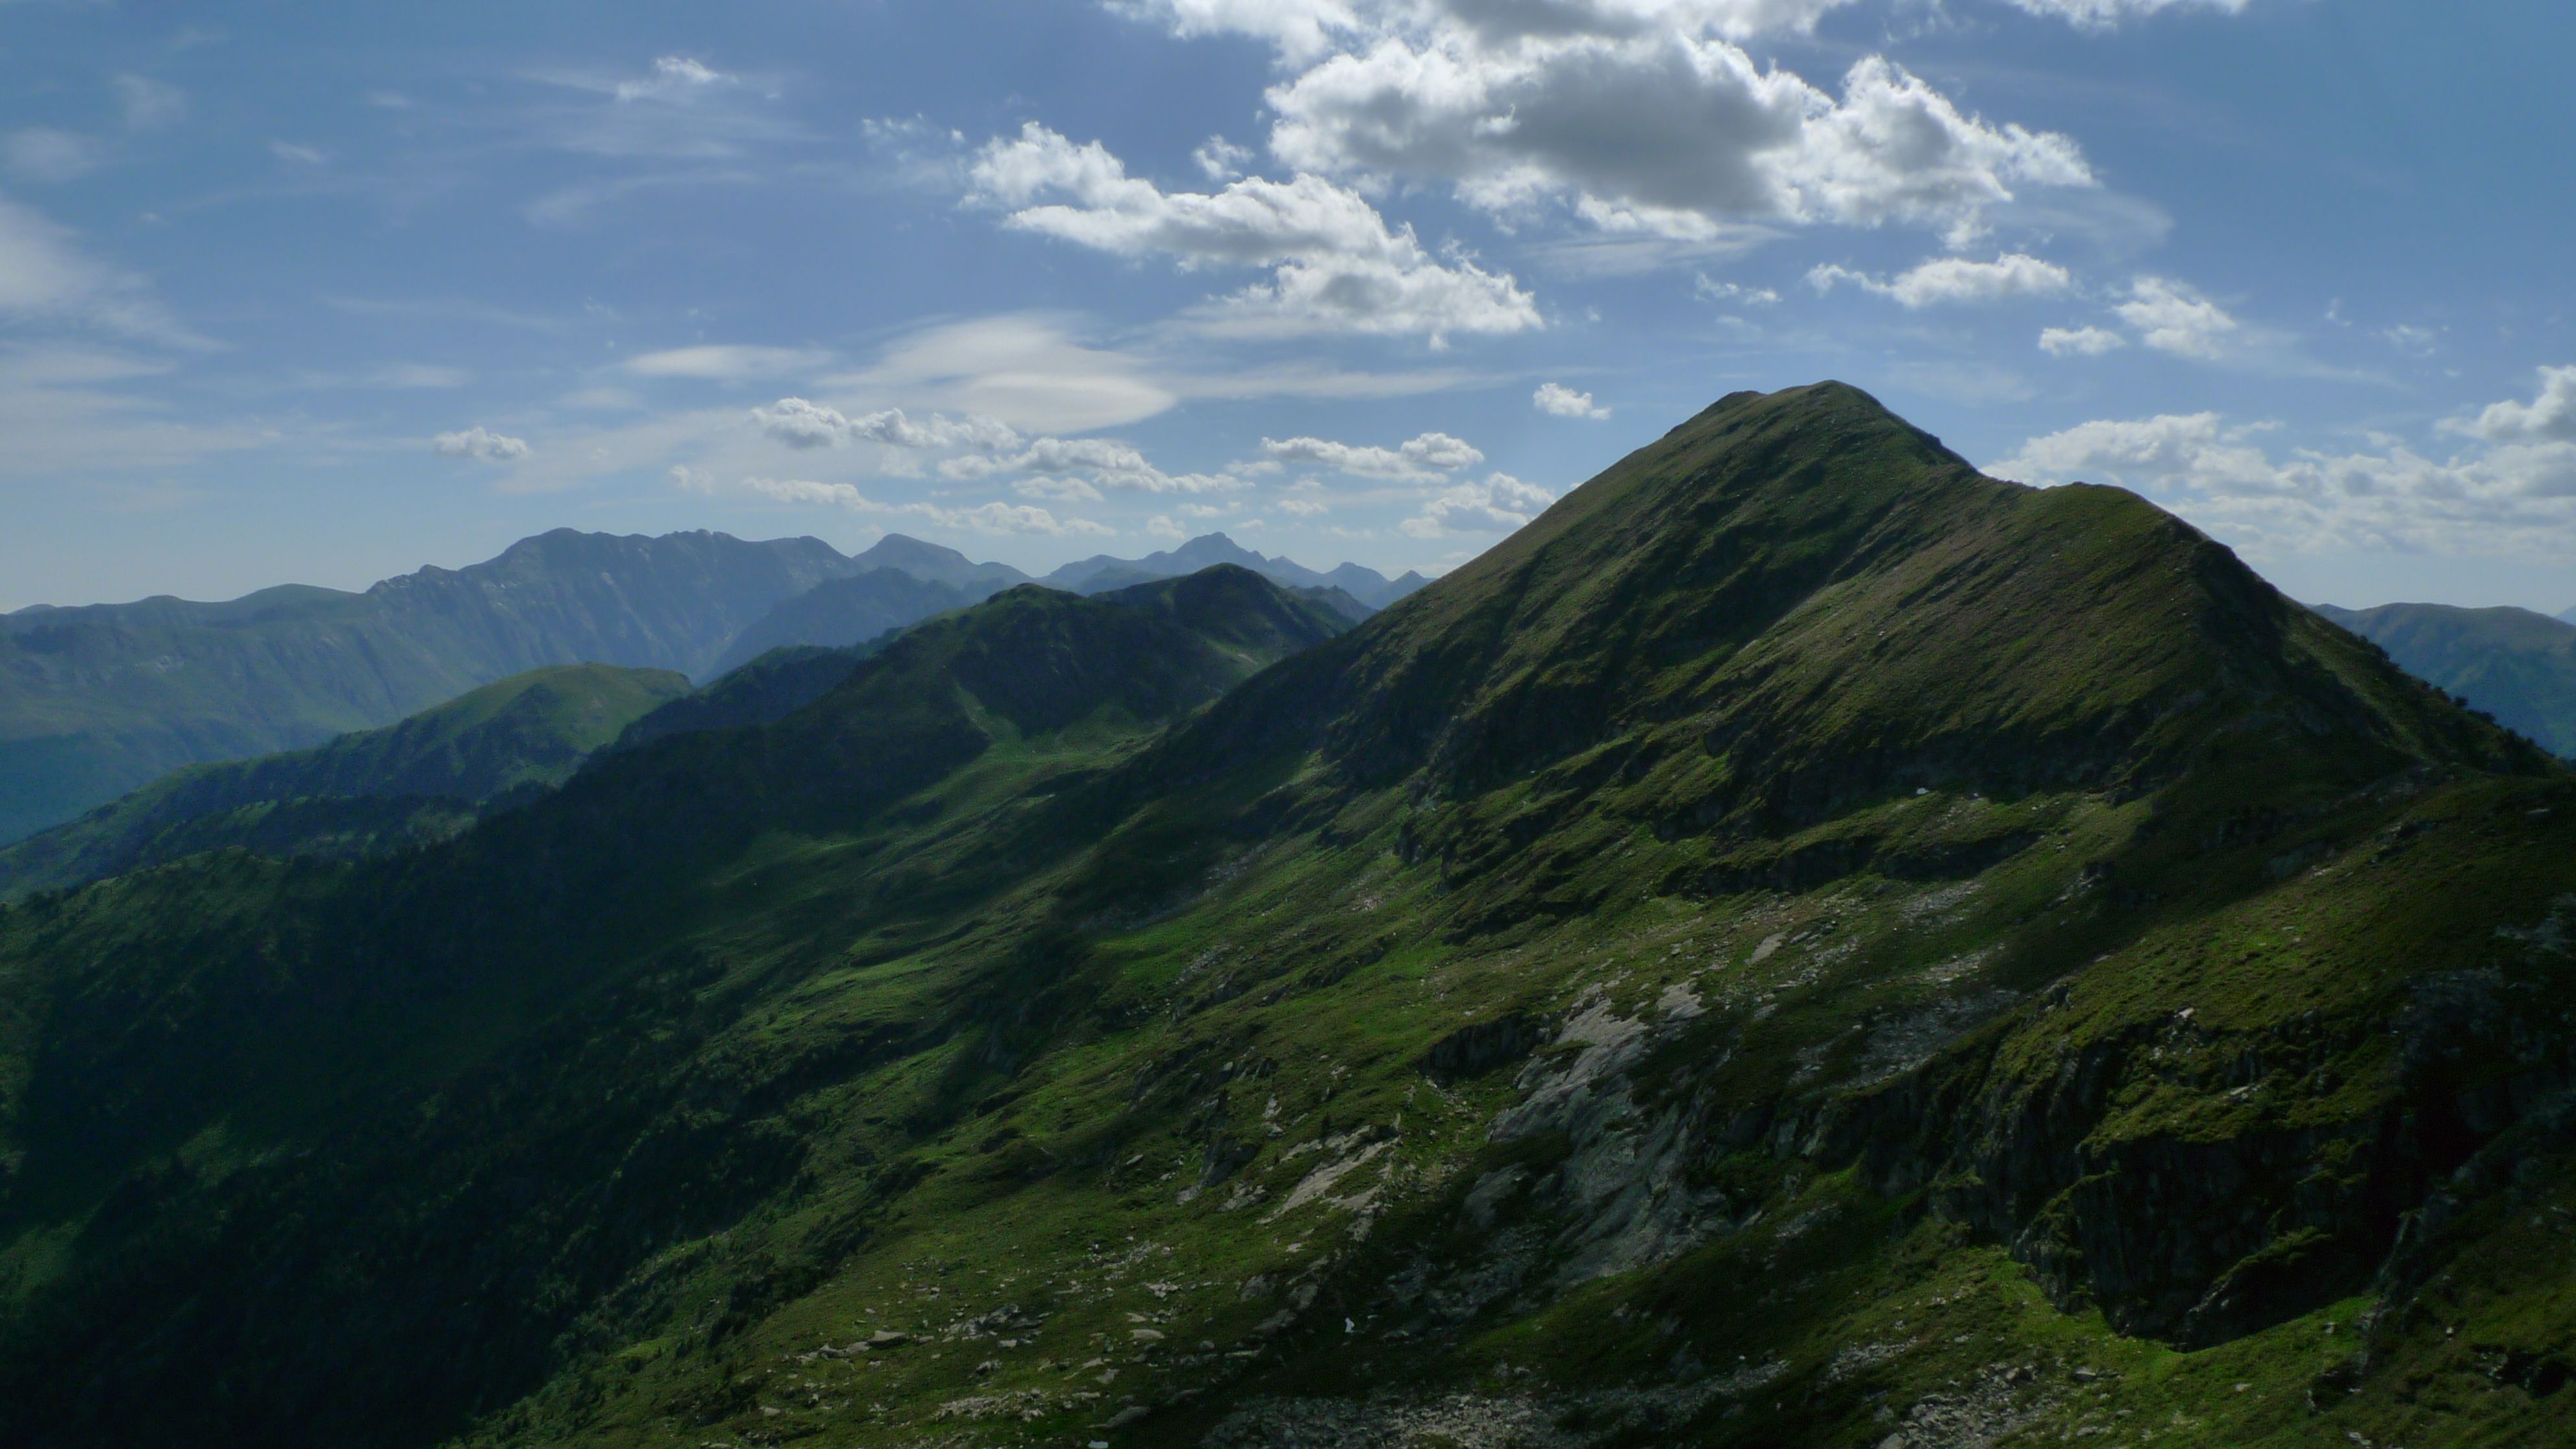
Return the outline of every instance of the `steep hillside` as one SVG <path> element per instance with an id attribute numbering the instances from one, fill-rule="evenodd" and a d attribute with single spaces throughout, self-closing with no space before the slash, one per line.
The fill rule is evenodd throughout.
<path id="1" fill-rule="evenodd" d="M 1006 586 L 996 581 L 961 587 L 927 581 L 890 566 L 827 582 L 782 601 L 736 636 L 705 674 L 710 678 L 723 676 L 774 649 L 793 646 L 836 648 L 857 645 L 936 614 L 977 602 Z"/>
<path id="2" fill-rule="evenodd" d="M 315 748 L 241 762 L 184 768 L 84 817 L 0 850 L 0 900 L 66 887 L 230 844 L 278 855 L 351 854 L 420 841 L 461 828 L 487 802 L 559 784 L 585 759 L 649 713 L 688 694 L 686 677 L 670 672 L 568 664 L 514 676 L 380 730 L 354 733 Z"/>
<path id="3" fill-rule="evenodd" d="M 2409 672 L 2457 696 L 2561 756 L 2576 759 L 2576 626 L 2515 608 L 2469 609 L 2423 604 L 2391 604 L 2360 611 L 2321 606 L 2317 612 L 2388 650 L 2392 658 Z"/>
<path id="4" fill-rule="evenodd" d="M 777 648 L 719 676 L 715 681 L 658 707 L 634 721 L 599 758 L 675 735 L 705 730 L 773 723 L 808 705 L 842 683 L 874 649 L 874 644 L 852 647 L 790 646 Z"/>
<path id="5" fill-rule="evenodd" d="M 1285 650 L 1326 638 L 1339 624 L 1251 576 L 1220 569 L 1118 603 L 1025 586 L 906 634 L 813 704 L 766 728 L 690 732 L 618 755 L 549 796 L 446 845 L 376 863 L 296 866 L 231 855 L 197 858 L 0 914 L 0 1163 L 5 1165 L 0 1441 L 122 1433 L 114 1421 L 157 1422 L 186 1442 L 421 1440 L 500 1387 L 533 1383 L 574 1315 L 663 1250 L 786 1186 L 792 1157 L 751 1138 L 717 1150 L 733 1109 L 704 1098 L 695 1127 L 662 1120 L 663 1107 L 722 1087 L 685 1064 L 742 1005 L 696 940 L 701 926 L 758 915 L 801 935 L 821 912 L 872 912 L 891 947 L 953 935 L 948 913 L 1014 877 L 995 847 L 1031 798 L 1098 769 Z M 878 1029 L 836 1013 L 787 1049 L 814 1072 L 918 1042 L 896 1012 Z M 718 996 L 657 1047 L 561 1022 L 567 1008 L 638 1024 L 713 986 Z M 44 1363 L 90 1362 L 121 1385 L 102 1399 L 37 1391 Z M 772 946 L 718 926 L 771 988 L 811 970 L 768 957 Z M 168 1350 L 105 1349 L 118 1323 L 161 1322 Z M 530 1298 L 522 1273 L 569 1273 L 570 1297 Z M 584 1119 L 601 1108 L 659 1141 L 637 1159 L 625 1130 Z M 580 1093 L 580 1110 L 532 1109 L 527 1091 Z M 447 1097 L 428 1131 L 387 1120 L 425 1106 Z M 591 1197 L 604 1172 L 635 1184 L 633 1199 Z M 279 1208 L 329 1226 L 314 1238 L 267 1214 Z M 205 1374 L 219 1359 L 250 1375 L 220 1389 Z M 332 1401 L 360 1366 L 377 1387 Z M 162 1182 L 129 1203 L 120 1183 Z"/>
<path id="6" fill-rule="evenodd" d="M 783 599 L 851 570 L 851 562 L 813 538 L 750 543 L 703 531 L 648 539 L 556 531 L 514 545 L 492 561 L 455 571 L 430 567 L 353 594 L 301 587 L 271 589 L 220 605 L 156 599 L 125 605 L 28 609 L 0 617 L 0 844 L 69 818 L 183 765 L 263 755 L 386 724 L 482 685 L 541 666 L 591 661 L 696 674 L 711 665 L 735 635 Z"/>
<path id="7" fill-rule="evenodd" d="M 17 1443 L 479 1444 L 1988 1445 L 2151 1433 L 2170 1444 L 2551 1443 L 2576 1428 L 2565 1220 L 2576 1211 L 2576 779 L 2261 582 L 2194 530 L 2121 491 L 1996 483 L 1846 386 L 1731 396 L 1582 487 L 1491 554 L 1353 628 L 1236 570 L 1090 599 L 1025 587 L 903 633 L 818 699 L 772 723 L 681 732 L 599 762 L 561 791 L 439 848 L 352 867 L 205 858 L 0 913 L 0 1440 Z"/>

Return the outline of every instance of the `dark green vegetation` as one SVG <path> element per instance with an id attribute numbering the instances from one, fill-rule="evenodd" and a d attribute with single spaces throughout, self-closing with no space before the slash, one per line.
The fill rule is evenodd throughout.
<path id="1" fill-rule="evenodd" d="M 355 856 L 455 834 L 488 807 L 505 807 L 567 780 L 581 762 L 644 718 L 689 696 L 689 682 L 678 673 L 568 664 L 516 675 L 383 729 L 346 735 L 323 746 L 238 763 L 185 767 L 82 818 L 0 849 L 0 900 L 75 885 L 228 845 L 280 856 Z"/>
<path id="2" fill-rule="evenodd" d="M 610 745 L 608 753 L 631 749 L 677 734 L 774 722 L 815 701 L 845 680 L 871 652 L 891 639 L 882 636 L 871 644 L 839 648 L 804 645 L 775 648 L 698 690 L 664 704 L 636 720 Z"/>
<path id="3" fill-rule="evenodd" d="M 2386 649 L 2401 666 L 2563 757 L 2576 758 L 2576 625 L 2517 608 L 2469 609 L 2427 604 L 2394 604 L 2359 611 L 2320 606 L 2319 612 Z"/>
<path id="4" fill-rule="evenodd" d="M 23 1445 L 819 1444 L 2041 1444 L 2089 1433 L 2194 1445 L 2546 1443 L 2574 1429 L 2576 779 L 2260 581 L 2190 528 L 2119 490 L 1997 484 L 1845 386 L 1732 396 L 1582 487 L 1489 555 L 1355 628 L 1237 569 L 1091 598 L 1019 588 L 906 633 L 784 716 L 646 741 L 445 845 L 356 865 L 204 856 L 0 914 L 0 1441 Z"/>
<path id="5" fill-rule="evenodd" d="M 703 532 L 646 539 L 556 531 L 520 542 L 491 561 L 458 571 L 431 568 L 380 583 L 360 595 L 292 585 L 213 605 L 161 598 L 125 605 L 27 609 L 0 617 L 0 843 L 67 819 L 186 764 L 243 758 L 311 745 L 352 730 L 379 727 L 488 683 L 546 665 L 591 662 L 700 674 L 739 633 L 778 602 L 855 566 L 818 539 L 751 543 Z"/>

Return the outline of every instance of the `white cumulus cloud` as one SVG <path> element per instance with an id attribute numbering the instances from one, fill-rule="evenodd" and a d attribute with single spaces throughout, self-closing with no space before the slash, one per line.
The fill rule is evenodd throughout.
<path id="1" fill-rule="evenodd" d="M 2118 484 L 2146 494 L 2227 540 L 2267 556 L 2342 549 L 2563 557 L 2576 550 L 2576 442 L 2508 442 L 2438 459 L 2392 438 L 2376 438 L 2370 450 L 2295 449 L 2278 456 L 2262 442 L 2269 424 L 2233 425 L 2214 412 L 2089 422 L 2026 442 L 2017 454 L 1989 467 L 1990 474 L 2043 484 L 2083 481 Z"/>
<path id="2" fill-rule="evenodd" d="M 851 417 L 840 410 L 799 397 L 785 397 L 766 407 L 754 409 L 752 415 L 768 436 L 793 448 L 814 449 L 865 443 L 915 450 L 970 449 L 993 453 L 1020 447 L 1020 434 L 994 419 L 977 416 L 954 418 L 934 413 L 916 422 L 898 408 Z"/>
<path id="3" fill-rule="evenodd" d="M 2046 328 L 2041 332 L 2038 343 L 2041 349 L 2055 356 L 2081 355 L 2097 356 L 2125 347 L 2128 341 L 2118 333 L 2104 328 L 2087 326 L 2080 328 Z"/>
<path id="4" fill-rule="evenodd" d="M 1809 31 L 1819 18 L 1856 0 L 1107 0 L 1111 10 L 1162 23 L 1182 37 L 1227 33 L 1253 36 L 1276 45 L 1286 60 L 1306 60 L 1335 44 L 1399 29 L 1447 26 L 1494 41 L 1569 34 L 1630 35 L 1658 30 L 1744 39 L 1760 34 Z"/>
<path id="5" fill-rule="evenodd" d="M 683 99 L 729 82 L 732 78 L 693 58 L 682 56 L 665 56 L 656 59 L 650 71 L 644 76 L 618 82 L 613 89 L 613 94 L 619 102 L 660 101 Z"/>
<path id="6" fill-rule="evenodd" d="M 1593 419 L 1605 419 L 1610 416 L 1610 410 L 1596 405 L 1592 394 L 1573 390 L 1555 382 L 1546 382 L 1534 391 L 1532 401 L 1537 410 L 1558 417 Z"/>
<path id="7" fill-rule="evenodd" d="M 2532 402 L 2509 400 L 2490 405 L 2469 423 L 2453 425 L 2455 430 L 2496 442 L 2576 442 L 2576 366 L 2542 368 L 2542 389 Z"/>
<path id="8" fill-rule="evenodd" d="M 1978 234 L 1984 213 L 2030 187 L 2093 187 L 2097 182 L 2074 140 L 1976 116 L 1884 56 L 1864 56 L 1842 74 L 1838 94 L 1742 49 L 1751 38 L 1801 33 L 1857 0 L 1106 0 L 1112 9 L 1187 36 L 1232 33 L 1275 45 L 1284 77 L 1268 91 L 1271 155 L 1291 168 L 1363 183 L 1402 178 L 1445 184 L 1471 204 L 1508 215 L 1549 203 L 1637 248 L 1702 246 L 1757 236 L 1782 224 L 1931 224 L 1956 240 Z M 2155 8 L 2155 0 L 2058 0 L 2067 19 L 2091 23 L 2088 8 Z"/>
<path id="9" fill-rule="evenodd" d="M 1360 11 L 1368 1 L 1336 0 L 1108 0 L 1109 9 L 1139 18 L 1158 21 L 1183 38 L 1226 33 L 1253 36 L 1276 45 L 1285 56 L 1309 56 L 1324 48 L 1332 35 L 1361 29 Z"/>
<path id="10" fill-rule="evenodd" d="M 1126 173 L 1123 163 L 1096 142 L 1078 145 L 1034 122 L 1016 138 L 988 143 L 969 168 L 974 198 L 1008 209 L 1007 225 L 1122 256 L 1166 255 L 1186 269 L 1210 266 L 1268 267 L 1273 277 L 1224 298 L 1210 321 L 1235 330 L 1281 332 L 1325 331 L 1424 335 L 1436 342 L 1452 333 L 1509 333 L 1540 326 L 1536 304 L 1509 276 L 1488 272 L 1460 253 L 1434 254 L 1407 227 L 1392 228 L 1359 193 L 1308 174 L 1283 182 L 1254 177 L 1234 182 L 1215 193 L 1170 192 Z"/>
<path id="11" fill-rule="evenodd" d="M 1039 438 L 1018 455 L 998 460 L 1000 468 L 1059 478 L 1078 475 L 1103 488 L 1149 492 L 1190 494 L 1231 491 L 1248 486 L 1240 477 L 1195 473 L 1169 474 L 1152 464 L 1138 450 L 1114 440 Z"/>
<path id="12" fill-rule="evenodd" d="M 438 434 L 432 441 L 434 451 L 442 456 L 457 457 L 495 463 L 514 461 L 529 457 L 533 450 L 524 439 L 494 432 L 479 425 L 461 431 Z"/>
<path id="13" fill-rule="evenodd" d="M 1222 183 L 1241 177 L 1255 157 L 1250 149 L 1231 142 L 1221 135 L 1212 137 L 1193 152 L 1193 161 L 1211 182 Z"/>
<path id="14" fill-rule="evenodd" d="M 1419 538 L 1435 538 L 1448 533 L 1500 533 L 1518 529 L 1555 500 L 1553 492 L 1497 471 L 1482 482 L 1456 483 L 1428 501 L 1420 513 L 1399 525 L 1405 534 Z"/>
<path id="15" fill-rule="evenodd" d="M 1309 464 L 1356 476 L 1401 481 L 1423 481 L 1479 463 L 1485 458 L 1481 451 L 1462 440 L 1440 432 L 1423 433 L 1395 448 L 1355 445 L 1312 437 L 1297 437 L 1283 440 L 1264 438 L 1261 446 L 1267 462 L 1282 464 Z"/>
<path id="16" fill-rule="evenodd" d="M 1926 83 L 1882 57 L 1865 58 L 1848 69 L 1838 98 L 1785 70 L 1761 67 L 1735 45 L 1666 28 L 1629 35 L 1569 34 L 1490 44 L 1464 32 L 1382 39 L 1364 52 L 1338 54 L 1271 91 L 1273 153 L 1292 166 L 1323 173 L 1443 179 L 1468 202 L 1502 214 L 1558 202 L 1600 229 L 1710 241 L 1748 224 L 1930 224 L 1958 238 L 1975 234 L 1985 209 L 2014 199 L 2019 185 L 2089 187 L 2096 181 L 2073 140 L 1968 115 Z"/>
<path id="17" fill-rule="evenodd" d="M 1720 303 L 1740 303 L 1759 306 L 1778 304 L 1780 294 L 1774 289 L 1749 287 L 1738 283 L 1717 281 L 1702 273 L 1695 278 L 1694 294 L 1700 299 Z"/>
<path id="18" fill-rule="evenodd" d="M 2225 355 L 2241 324 L 2224 309 L 2187 284 L 2164 277 L 2141 276 L 2132 283 L 2130 299 L 2114 308 L 2117 315 L 2140 334 L 2140 340 L 2148 347 L 2185 357 L 2212 361 Z"/>
<path id="19" fill-rule="evenodd" d="M 2059 295 L 2071 289 L 2074 280 L 2066 268 L 2026 254 L 2008 253 L 1989 263 L 1948 256 L 1929 260 L 1887 281 L 1835 265 L 1820 265 L 1809 272 L 1809 282 L 1820 292 L 1830 291 L 1837 284 L 1848 283 L 1893 300 L 1910 310 L 1940 305 Z"/>
<path id="20" fill-rule="evenodd" d="M 2081 27 L 2107 28 L 2126 18 L 2185 8 L 2221 11 L 2228 14 L 2240 13 L 2247 8 L 2250 0 L 2008 0 L 2012 5 L 2030 14 L 2066 20 Z"/>

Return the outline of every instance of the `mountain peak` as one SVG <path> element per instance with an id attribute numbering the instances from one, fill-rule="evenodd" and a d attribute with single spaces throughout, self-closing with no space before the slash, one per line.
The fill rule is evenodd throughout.
<path id="1" fill-rule="evenodd" d="M 1098 555 L 1063 565 L 1043 579 L 1051 586 L 1085 593 L 1117 589 L 1154 579 L 1193 573 L 1218 563 L 1243 567 L 1285 588 L 1338 588 L 1368 609 L 1383 608 L 1410 593 L 1423 582 L 1418 574 L 1407 574 L 1407 581 L 1391 581 L 1376 571 L 1350 562 L 1325 573 L 1303 566 L 1284 556 L 1267 556 L 1246 548 L 1221 531 L 1196 536 L 1168 550 L 1158 551 L 1134 560 Z"/>
<path id="2" fill-rule="evenodd" d="M 852 559 L 853 572 L 892 568 L 928 583 L 969 591 L 979 597 L 1027 579 L 1027 575 L 1007 564 L 974 562 L 958 550 L 891 532 Z"/>
<path id="3" fill-rule="evenodd" d="M 1266 731 L 1303 718 L 1354 779 L 1380 781 L 1428 770 L 1430 789 L 1468 792 L 1541 769 L 1658 719 L 1682 720 L 1731 776 L 1705 808 L 1764 830 L 1825 818 L 1878 791 L 1946 785 L 2001 791 L 2070 785 L 2132 790 L 2171 773 L 2205 739 L 2267 737 L 2261 749 L 2343 751 L 2337 770 L 2387 769 L 2406 756 L 2527 764 L 2321 621 L 2282 598 L 2224 548 L 2132 493 L 2083 485 L 2041 491 L 1989 478 L 1857 388 L 1829 382 L 1767 394 L 1735 393 L 1570 493 L 1531 524 L 1421 594 L 1408 608 L 1323 649 L 1311 669 L 1336 673 L 1332 690 L 1303 679 L 1256 681 L 1219 709 L 1261 716 Z M 2193 700 L 2189 718 L 2157 701 Z"/>

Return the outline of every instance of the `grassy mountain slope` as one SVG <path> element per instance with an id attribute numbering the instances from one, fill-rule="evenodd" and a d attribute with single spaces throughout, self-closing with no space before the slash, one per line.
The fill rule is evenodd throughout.
<path id="1" fill-rule="evenodd" d="M 547 665 L 587 661 L 697 673 L 712 664 L 733 636 L 782 599 L 849 570 L 851 562 L 815 539 L 750 543 L 703 531 L 648 539 L 556 531 L 517 543 L 494 559 L 462 570 L 431 568 L 382 582 L 360 595 L 302 587 L 271 589 L 220 605 L 156 599 L 125 605 L 28 609 L 0 617 L 0 843 L 67 819 L 183 765 L 263 755 L 390 723 L 484 684 Z"/>
<path id="2" fill-rule="evenodd" d="M 998 581 L 981 581 L 962 587 L 924 580 L 894 568 L 878 568 L 843 579 L 828 580 L 807 591 L 784 600 L 737 635 L 706 673 L 712 678 L 727 674 L 773 649 L 791 646 L 848 647 L 931 616 L 976 602 L 1006 586 Z"/>
<path id="3" fill-rule="evenodd" d="M 187 767 L 75 821 L 0 849 L 0 899 L 69 886 L 228 844 L 272 854 L 347 854 L 434 837 L 463 826 L 483 803 L 560 783 L 586 758 L 648 713 L 688 693 L 686 677 L 667 671 L 632 670 L 593 664 L 543 668 L 485 686 L 384 729 L 348 734 L 323 746 L 243 762 Z"/>
<path id="4" fill-rule="evenodd" d="M 2387 649 L 2402 668 L 2458 696 L 2562 757 L 2576 758 L 2576 626 L 2517 608 L 2466 609 L 2440 605 L 2394 604 L 2359 611 L 2322 607 L 2318 612 Z"/>
<path id="5" fill-rule="evenodd" d="M 357 868 L 195 861 L 0 915 L 0 1286 L 0 1436 L 15 1442 L 700 1445 L 711 1443 L 2025 1444 L 2142 1427 L 2178 1444 L 2537 1442 L 2568 1429 L 2563 1207 L 2576 1209 L 2568 1125 L 2576 783 L 2126 493 L 1995 484 L 1847 387 L 1731 397 L 1573 493 L 1498 551 L 1338 637 L 1295 600 L 1222 570 L 1122 600 L 1016 590 L 902 636 L 827 696 L 771 725 L 667 737 L 443 848 Z"/>
<path id="6" fill-rule="evenodd" d="M 808 708 L 766 728 L 690 732 L 615 756 L 551 796 L 442 847 L 374 864 L 287 866 L 235 856 L 202 857 L 10 912 L 0 953 L 8 1188 L 11 1385 L 0 1437 L 93 1435 L 136 1410 L 187 1440 L 420 1437 L 548 1363 L 572 1316 L 660 1253 L 786 1185 L 795 1165 L 780 1143 L 733 1138 L 729 1086 L 688 1063 L 764 991 L 799 975 L 817 914 L 868 912 L 892 941 L 953 935 L 951 894 L 1009 880 L 984 822 L 1019 811 L 1031 787 L 1094 769 L 1284 649 L 1315 643 L 1339 623 L 1241 573 L 1217 571 L 1112 603 L 1026 587 L 910 632 Z M 784 1045 L 815 1073 L 909 1040 L 896 1012 L 880 1024 L 838 1016 Z M 660 1016 L 682 1012 L 658 1046 L 571 1024 L 560 1013 Z M 108 1399 L 33 1393 L 41 1359 L 117 1381 Z M 141 1356 L 108 1345 L 147 1320 L 168 1336 Z M 277 1209 L 324 1228 L 324 1240 L 278 1230 Z M 529 1093 L 580 1095 L 579 1111 L 533 1108 Z M 570 1296 L 527 1293 L 529 1271 L 562 1279 Z M 748 995 L 722 983 L 738 963 L 765 984 Z M 593 1088 L 637 1070 L 654 1080 L 601 1097 Z M 747 935 L 726 927 L 752 902 L 767 924 Z M 910 998 L 897 964 L 868 973 Z M 363 1377 L 381 1387 L 329 1403 Z M 598 1197 L 602 1173 L 631 1185 Z M 412 1286 L 386 1294 L 384 1267 Z"/>
<path id="7" fill-rule="evenodd" d="M 653 709 L 629 725 L 610 748 L 610 752 L 626 750 L 677 734 L 776 722 L 813 702 L 848 678 L 873 649 L 869 646 L 834 648 L 799 644 L 770 650 L 688 694 Z"/>

